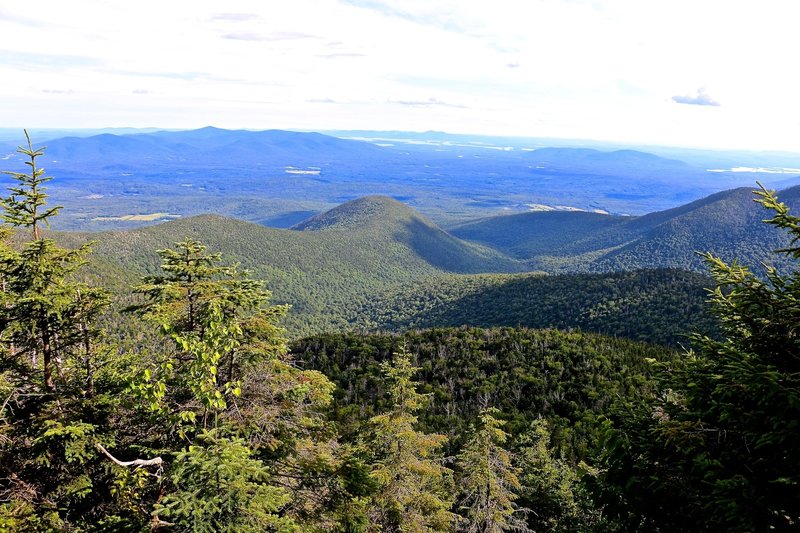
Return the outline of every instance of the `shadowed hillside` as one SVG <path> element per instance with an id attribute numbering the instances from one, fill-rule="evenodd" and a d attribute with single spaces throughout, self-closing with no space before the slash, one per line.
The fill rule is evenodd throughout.
<path id="1" fill-rule="evenodd" d="M 338 217 L 342 230 L 308 231 L 281 230 L 212 215 L 186 218 L 140 229 L 92 234 L 59 234 L 61 239 L 71 245 L 89 238 L 95 241 L 93 260 L 100 266 L 99 273 L 124 271 L 132 284 L 143 274 L 156 272 L 160 262 L 155 250 L 170 247 L 173 242 L 189 237 L 203 241 L 212 252 L 221 252 L 227 262 L 239 263 L 256 277 L 267 281 L 277 303 L 290 303 L 293 309 L 286 323 L 293 335 L 348 327 L 351 310 L 389 286 L 443 273 L 518 272 L 524 269 L 522 265 L 493 250 L 462 242 L 441 230 L 409 208 L 391 199 L 378 197 L 343 205 L 347 215 Z"/>
<path id="2" fill-rule="evenodd" d="M 676 208 L 637 217 L 620 217 L 577 212 L 539 212 L 489 218 L 460 226 L 452 230 L 454 235 L 492 247 L 518 259 L 528 261 L 531 268 L 554 272 L 606 272 L 647 268 L 680 268 L 701 272 L 706 269 L 696 251 L 710 251 L 728 261 L 737 259 L 746 264 L 755 265 L 763 261 L 785 267 L 785 261 L 771 252 L 788 245 L 788 236 L 783 232 L 775 232 L 761 221 L 770 214 L 753 200 L 752 188 L 740 188 L 718 193 Z M 800 186 L 780 191 L 779 198 L 796 211 L 800 206 Z"/>
<path id="3" fill-rule="evenodd" d="M 639 270 L 631 272 L 545 276 L 534 274 L 504 275 L 453 275 L 423 280 L 387 291 L 368 303 L 359 313 L 367 329 L 397 331 L 413 328 L 472 326 L 482 327 L 517 326 L 532 328 L 552 327 L 562 329 L 572 328 L 663 344 L 688 343 L 687 334 L 692 332 L 715 333 L 716 325 L 708 313 L 706 288 L 713 285 L 709 278 L 700 274 L 677 270 Z"/>

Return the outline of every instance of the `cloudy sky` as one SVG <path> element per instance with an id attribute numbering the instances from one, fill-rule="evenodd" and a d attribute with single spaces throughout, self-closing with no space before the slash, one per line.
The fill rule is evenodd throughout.
<path id="1" fill-rule="evenodd" d="M 800 7 L 794 0 L 230 0 L 139 0 L 135 2 L 103 0 L 34 0 L 2 3 L 0 16 L 0 127 L 145 127 L 190 128 L 212 125 L 226 128 L 383 129 L 576 138 L 671 145 L 800 151 L 800 76 L 797 25 Z"/>

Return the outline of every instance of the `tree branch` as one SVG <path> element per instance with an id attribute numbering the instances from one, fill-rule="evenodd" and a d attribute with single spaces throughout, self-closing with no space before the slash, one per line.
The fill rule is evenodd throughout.
<path id="1" fill-rule="evenodd" d="M 108 452 L 106 448 L 99 443 L 95 443 L 95 447 L 114 463 L 120 466 L 126 467 L 133 466 L 139 467 L 148 466 L 159 466 L 163 464 L 163 461 L 161 457 L 156 457 L 152 459 L 137 459 L 130 461 L 120 461 Z"/>

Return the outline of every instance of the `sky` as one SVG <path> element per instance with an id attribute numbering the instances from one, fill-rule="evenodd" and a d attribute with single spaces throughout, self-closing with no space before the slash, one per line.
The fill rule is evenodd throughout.
<path id="1" fill-rule="evenodd" d="M 139 0 L 135 2 L 111 0 L 34 0 L 0 3 L 0 127 L 59 128 L 140 127 L 193 128 L 211 125 L 224 128 L 325 130 L 338 129 L 402 130 L 599 140 L 626 143 L 736 149 L 800 151 L 800 74 L 796 25 L 800 8 L 795 0 L 230 0 Z"/>

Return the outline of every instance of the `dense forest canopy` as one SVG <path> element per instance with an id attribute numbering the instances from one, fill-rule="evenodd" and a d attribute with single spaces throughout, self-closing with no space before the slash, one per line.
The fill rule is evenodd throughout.
<path id="1" fill-rule="evenodd" d="M 18 150 L 26 159 L 26 172 L 10 172 L 15 184 L 4 199 L 0 261 L 0 531 L 336 531 L 340 532 L 513 531 L 720 531 L 796 530 L 800 525 L 800 411 L 797 325 L 800 321 L 800 272 L 768 268 L 761 274 L 709 254 L 703 256 L 716 285 L 708 303 L 718 322 L 697 321 L 690 351 L 574 330 L 487 327 L 434 328 L 390 334 L 329 333 L 290 342 L 278 322 L 288 308 L 272 304 L 265 283 L 196 239 L 173 234 L 173 244 L 156 250 L 159 264 L 130 287 L 100 287 L 86 271 L 94 243 L 66 247 L 43 230 L 61 208 L 47 204 L 47 176 L 37 163 L 44 152 L 29 142 Z M 781 253 L 793 265 L 800 257 L 800 222 L 772 192 L 761 189 L 757 200 L 773 214 L 768 223 L 791 236 Z M 672 271 L 635 274 L 661 286 L 636 300 L 611 299 L 602 305 L 627 305 L 642 323 L 653 321 L 641 301 L 666 300 L 671 306 L 669 286 L 684 283 Z M 594 309 L 586 318 L 604 314 L 594 299 L 631 279 L 626 276 L 562 278 L 589 291 L 578 303 L 554 300 L 552 305 Z M 479 287 L 459 305 L 477 305 L 492 291 L 520 290 L 503 279 L 451 280 L 442 300 L 449 305 L 470 287 Z M 406 328 L 443 308 L 421 303 L 418 310 L 385 317 Z M 673 343 L 676 332 L 657 323 L 640 326 L 639 338 Z M 394 301 L 421 300 L 425 286 L 415 292 L 404 289 Z M 541 300 L 560 286 L 544 283 L 531 293 Z M 434 231 L 429 233 L 455 249 L 461 245 Z M 124 309 L 112 290 L 125 291 Z M 105 262 L 106 273 L 119 268 Z"/>

